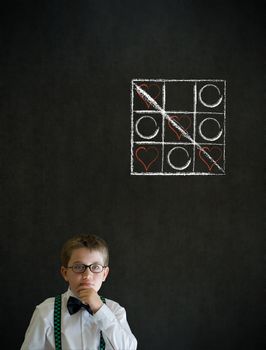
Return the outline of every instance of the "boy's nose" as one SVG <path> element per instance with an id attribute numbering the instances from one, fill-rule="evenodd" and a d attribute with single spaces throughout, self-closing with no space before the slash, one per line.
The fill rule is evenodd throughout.
<path id="1" fill-rule="evenodd" d="M 83 279 L 91 278 L 93 275 L 93 274 L 88 267 L 82 274 Z"/>

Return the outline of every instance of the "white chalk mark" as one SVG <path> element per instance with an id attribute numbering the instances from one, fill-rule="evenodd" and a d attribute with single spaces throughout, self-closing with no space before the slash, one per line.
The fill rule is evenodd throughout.
<path id="1" fill-rule="evenodd" d="M 165 145 L 165 118 L 162 118 L 162 159 L 161 157 L 162 161 L 161 167 L 162 173 L 164 170 L 164 163 Z M 165 110 L 166 100 L 166 90 L 165 81 L 162 86 L 162 105 L 164 110 Z"/>
<path id="2" fill-rule="evenodd" d="M 160 145 L 163 143 L 160 141 L 136 141 L 133 143 L 138 144 L 156 144 Z M 207 142 L 202 143 L 205 147 L 205 145 L 220 146 L 222 147 L 224 145 L 220 143 Z M 178 145 L 191 145 L 191 142 L 179 142 L 178 141 Z M 165 142 L 165 145 L 176 145 L 177 143 L 175 142 L 171 142 L 167 141 L 169 142 Z M 200 143 L 199 143 L 200 146 L 202 144 Z"/>
<path id="3" fill-rule="evenodd" d="M 156 80 L 156 84 L 158 82 L 224 82 L 224 80 L 220 79 L 143 79 L 137 78 L 139 79 L 134 79 L 135 82 L 139 82 L 137 81 L 144 82 L 155 82 Z"/>
<path id="4" fill-rule="evenodd" d="M 200 89 L 199 94 L 199 99 L 202 104 L 206 107 L 211 108 L 213 108 L 217 106 L 221 103 L 223 96 L 221 94 L 220 90 L 216 85 L 212 84 L 206 84 Z M 218 99 L 215 103 L 211 104 L 205 103 L 207 102 L 202 99 L 202 93 L 206 88 L 210 88 L 208 87 L 215 88 L 218 92 L 219 97 Z"/>
<path id="5" fill-rule="evenodd" d="M 218 140 L 221 136 L 223 132 L 223 131 L 219 122 L 214 118 L 205 118 L 204 121 L 203 119 L 199 125 L 199 133 L 202 138 L 208 141 L 214 141 Z M 202 131 L 202 127 L 205 122 L 209 120 L 210 120 L 214 121 L 217 125 L 218 123 L 219 130 L 218 134 L 215 136 L 211 138 L 212 137 L 208 137 L 204 135 L 203 135 Z"/>
<path id="6" fill-rule="evenodd" d="M 136 132 L 140 137 L 144 139 L 148 139 L 148 140 L 153 138 L 156 137 L 159 131 L 159 128 L 156 121 L 153 117 L 149 116 L 144 116 L 138 119 L 140 120 L 137 121 L 135 126 Z M 139 131 L 139 123 L 144 119 L 149 119 L 153 121 L 155 125 L 156 128 L 154 133 L 149 135 L 142 135 L 144 134 Z"/>
<path id="7" fill-rule="evenodd" d="M 177 175 L 183 176 L 194 175 L 203 175 L 212 176 L 214 175 L 213 173 L 199 172 L 177 172 L 173 173 L 167 172 L 132 172 L 132 175 L 143 175 L 147 176 L 156 175 L 176 176 Z M 222 173 L 216 173 L 215 175 L 222 176 L 225 175 Z"/>
<path id="8" fill-rule="evenodd" d="M 138 114 L 160 114 L 160 112 L 156 110 L 135 110 L 134 112 Z M 224 112 L 206 111 L 202 112 L 198 111 L 196 111 L 196 114 L 200 115 L 201 114 L 208 115 L 206 114 L 211 115 L 216 114 L 214 115 L 219 115 L 223 116 L 224 114 Z M 175 110 L 169 111 L 168 109 L 167 114 L 192 114 L 195 112 L 193 111 L 185 111 Z"/>
<path id="9" fill-rule="evenodd" d="M 133 173 L 133 141 L 134 137 L 133 132 L 134 128 L 133 115 L 134 96 L 133 82 L 130 84 L 132 85 L 131 90 L 131 163 L 130 161 L 131 167 L 131 173 Z"/>
<path id="10" fill-rule="evenodd" d="M 225 141 L 226 125 L 226 81 L 224 81 L 224 145 L 225 145 Z M 224 166 L 224 171 L 225 169 L 226 164 L 225 151 L 225 146 L 224 148 L 223 150 L 224 154 L 223 152 Z"/>
<path id="11" fill-rule="evenodd" d="M 162 107 L 160 107 L 158 103 L 144 90 L 139 86 L 133 82 L 135 89 L 140 96 L 156 109 L 161 112 L 162 115 L 186 138 L 206 156 L 218 169 L 224 173 L 224 171 L 210 155 L 205 150 L 205 149 L 200 146 L 181 126 L 168 115 Z"/>
<path id="12" fill-rule="evenodd" d="M 193 109 L 194 107 L 193 116 L 193 137 L 195 140 L 196 134 L 196 119 L 197 113 L 196 115 L 197 107 L 197 84 L 195 81 L 193 90 L 194 96 L 194 100 Z M 195 171 L 195 162 L 196 158 L 195 145 L 193 145 L 193 171 Z"/>
<path id="13" fill-rule="evenodd" d="M 180 171 L 185 169 L 189 166 L 191 162 L 191 158 L 188 152 L 185 148 L 178 146 L 179 147 L 175 147 L 170 150 L 167 157 L 168 164 L 174 169 L 176 170 L 180 170 Z M 175 166 L 172 162 L 170 158 L 171 155 L 174 150 L 183 150 L 185 153 L 188 159 L 186 163 L 182 166 Z"/>

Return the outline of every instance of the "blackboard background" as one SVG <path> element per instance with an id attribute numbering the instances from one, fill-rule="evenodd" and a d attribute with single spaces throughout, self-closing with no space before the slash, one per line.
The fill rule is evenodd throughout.
<path id="1" fill-rule="evenodd" d="M 263 13 L 256 2 L 236 5 L 232 2 L 165 1 L 73 1 L 11 2 L 2 9 L 1 64 L 0 90 L 1 102 L 1 156 L 3 192 L 1 199 L 1 293 L 3 298 L 1 316 L 1 343 L 9 344 L 8 349 L 19 349 L 35 305 L 47 298 L 65 290 L 65 285 L 59 274 L 59 251 L 64 240 L 77 233 L 97 233 L 109 242 L 111 252 L 111 274 L 101 293 L 127 307 L 129 322 L 142 350 L 171 348 L 181 350 L 206 349 L 262 349 L 263 341 L 262 215 L 263 211 L 263 127 L 263 55 L 265 51 L 265 32 L 263 28 Z M 198 79 L 225 79 L 227 83 L 227 176 L 156 177 L 130 176 L 130 83 L 135 78 Z"/>

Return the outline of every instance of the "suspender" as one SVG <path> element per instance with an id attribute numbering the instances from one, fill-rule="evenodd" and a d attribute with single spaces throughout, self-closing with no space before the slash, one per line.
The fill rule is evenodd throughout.
<path id="1" fill-rule="evenodd" d="M 105 342 L 102 335 L 102 331 L 100 331 L 100 345 L 99 350 L 105 350 Z M 101 299 L 103 303 L 106 303 L 106 301 L 104 297 L 100 296 Z"/>
<path id="2" fill-rule="evenodd" d="M 62 303 L 61 298 L 61 294 L 55 297 L 54 308 L 54 330 L 55 346 L 55 350 L 62 350 L 61 339 L 61 307 Z M 102 335 L 102 330 L 100 333 L 100 343 L 99 350 L 105 350 L 105 342 Z M 100 297 L 104 304 L 106 302 L 105 298 L 101 296 L 102 297 Z"/>
<path id="3" fill-rule="evenodd" d="M 55 298 L 54 307 L 54 332 L 55 344 L 55 348 L 56 350 L 60 350 L 62 349 L 61 346 L 61 295 L 57 295 Z"/>

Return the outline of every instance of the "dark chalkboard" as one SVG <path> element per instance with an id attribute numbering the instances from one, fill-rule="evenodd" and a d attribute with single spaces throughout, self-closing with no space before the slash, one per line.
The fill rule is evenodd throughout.
<path id="1" fill-rule="evenodd" d="M 161 1 L 76 1 L 12 2 L 2 11 L 1 66 L 1 160 L 3 179 L 1 238 L 1 282 L 2 304 L 1 319 L 2 341 L 11 349 L 19 349 L 35 305 L 65 290 L 66 286 L 59 273 L 59 251 L 64 241 L 76 233 L 96 233 L 108 241 L 111 253 L 109 277 L 101 293 L 126 307 L 129 323 L 138 340 L 140 350 L 163 350 L 168 348 L 183 350 L 222 350 L 227 349 L 258 350 L 263 348 L 263 263 L 263 178 L 262 155 L 264 151 L 262 126 L 265 110 L 263 102 L 265 37 L 263 13 L 255 2 L 237 5 L 233 2 Z M 131 91 L 133 79 L 152 79 L 226 82 L 226 144 L 225 157 L 218 165 L 226 171 L 212 176 L 194 175 L 180 176 L 146 175 L 151 161 L 143 158 L 142 149 L 133 152 L 143 161 L 137 161 L 135 171 L 143 174 L 132 175 Z M 170 85 L 167 95 L 174 105 L 176 89 L 180 101 L 190 101 L 190 88 Z M 159 121 L 147 118 L 138 131 L 142 134 Z M 199 172 L 210 172 L 207 159 L 202 155 Z M 182 141 L 183 135 L 173 132 L 169 124 L 168 136 Z M 190 120 L 175 118 L 184 126 Z M 217 118 L 221 129 L 225 120 Z"/>

